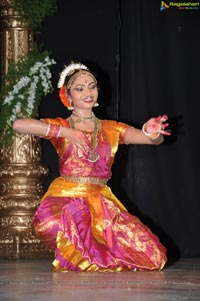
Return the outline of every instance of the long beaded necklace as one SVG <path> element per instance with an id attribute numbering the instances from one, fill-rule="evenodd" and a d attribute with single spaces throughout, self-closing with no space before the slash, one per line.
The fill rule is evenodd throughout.
<path id="1" fill-rule="evenodd" d="M 97 137 L 100 124 L 100 120 L 98 118 L 97 119 L 93 113 L 94 122 L 95 122 L 94 130 L 92 134 L 92 142 L 91 149 L 89 153 L 89 155 L 87 159 L 90 162 L 96 162 L 99 158 L 99 154 L 95 152 L 96 146 L 97 148 L 98 141 Z M 72 118 L 70 118 L 69 121 L 70 127 L 73 128 L 74 128 L 74 122 Z"/>

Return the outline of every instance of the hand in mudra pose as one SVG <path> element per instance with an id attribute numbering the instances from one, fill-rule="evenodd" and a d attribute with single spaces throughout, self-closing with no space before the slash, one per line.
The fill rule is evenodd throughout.
<path id="1" fill-rule="evenodd" d="M 147 135 L 151 135 L 153 134 L 158 135 L 160 134 L 168 136 L 171 135 L 171 134 L 168 128 L 168 130 L 165 129 L 169 126 L 169 123 L 165 121 L 169 120 L 167 115 L 161 115 L 157 117 L 153 117 L 148 120 L 143 126 L 143 132 Z"/>

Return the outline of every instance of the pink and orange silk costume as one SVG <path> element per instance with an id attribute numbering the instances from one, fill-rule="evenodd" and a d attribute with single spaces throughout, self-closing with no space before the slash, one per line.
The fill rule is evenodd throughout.
<path id="1" fill-rule="evenodd" d="M 50 138 L 59 156 L 60 176 L 53 181 L 48 190 L 43 197 L 34 217 L 33 222 L 36 232 L 43 243 L 47 244 L 51 248 L 55 250 L 55 260 L 53 261 L 54 271 L 94 271 L 161 270 L 164 266 L 167 260 L 165 247 L 161 243 L 156 235 L 136 217 L 130 214 L 114 195 L 106 183 L 111 178 L 111 169 L 116 152 L 119 144 L 124 142 L 124 137 L 129 126 L 123 123 L 112 121 L 101 120 L 99 129 L 97 134 L 98 144 L 95 150 L 99 155 L 99 159 L 95 162 L 88 162 L 88 154 L 75 147 L 66 138 Z M 55 119 L 45 119 L 46 122 L 69 127 L 70 126 L 68 121 L 59 117 Z M 92 137 L 92 133 L 88 132 L 84 132 L 90 145 Z"/>

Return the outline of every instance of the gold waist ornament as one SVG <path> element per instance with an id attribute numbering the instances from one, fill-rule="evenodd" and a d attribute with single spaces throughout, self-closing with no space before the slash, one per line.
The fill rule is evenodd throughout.
<path id="1" fill-rule="evenodd" d="M 103 186 L 107 185 L 107 181 L 109 180 L 105 179 L 101 179 L 96 177 L 86 177 L 74 176 L 70 176 L 64 175 L 63 178 L 67 181 L 83 184 L 94 184 L 98 185 Z"/>

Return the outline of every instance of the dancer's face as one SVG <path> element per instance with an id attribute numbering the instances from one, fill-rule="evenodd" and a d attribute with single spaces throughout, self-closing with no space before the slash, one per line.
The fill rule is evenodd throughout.
<path id="1" fill-rule="evenodd" d="M 98 97 L 98 93 L 97 84 L 95 80 L 90 74 L 85 73 L 80 75 L 73 81 L 73 82 L 71 86 L 70 91 L 69 97 L 71 98 L 74 108 L 78 108 L 91 109 L 94 105 L 96 102 Z"/>

